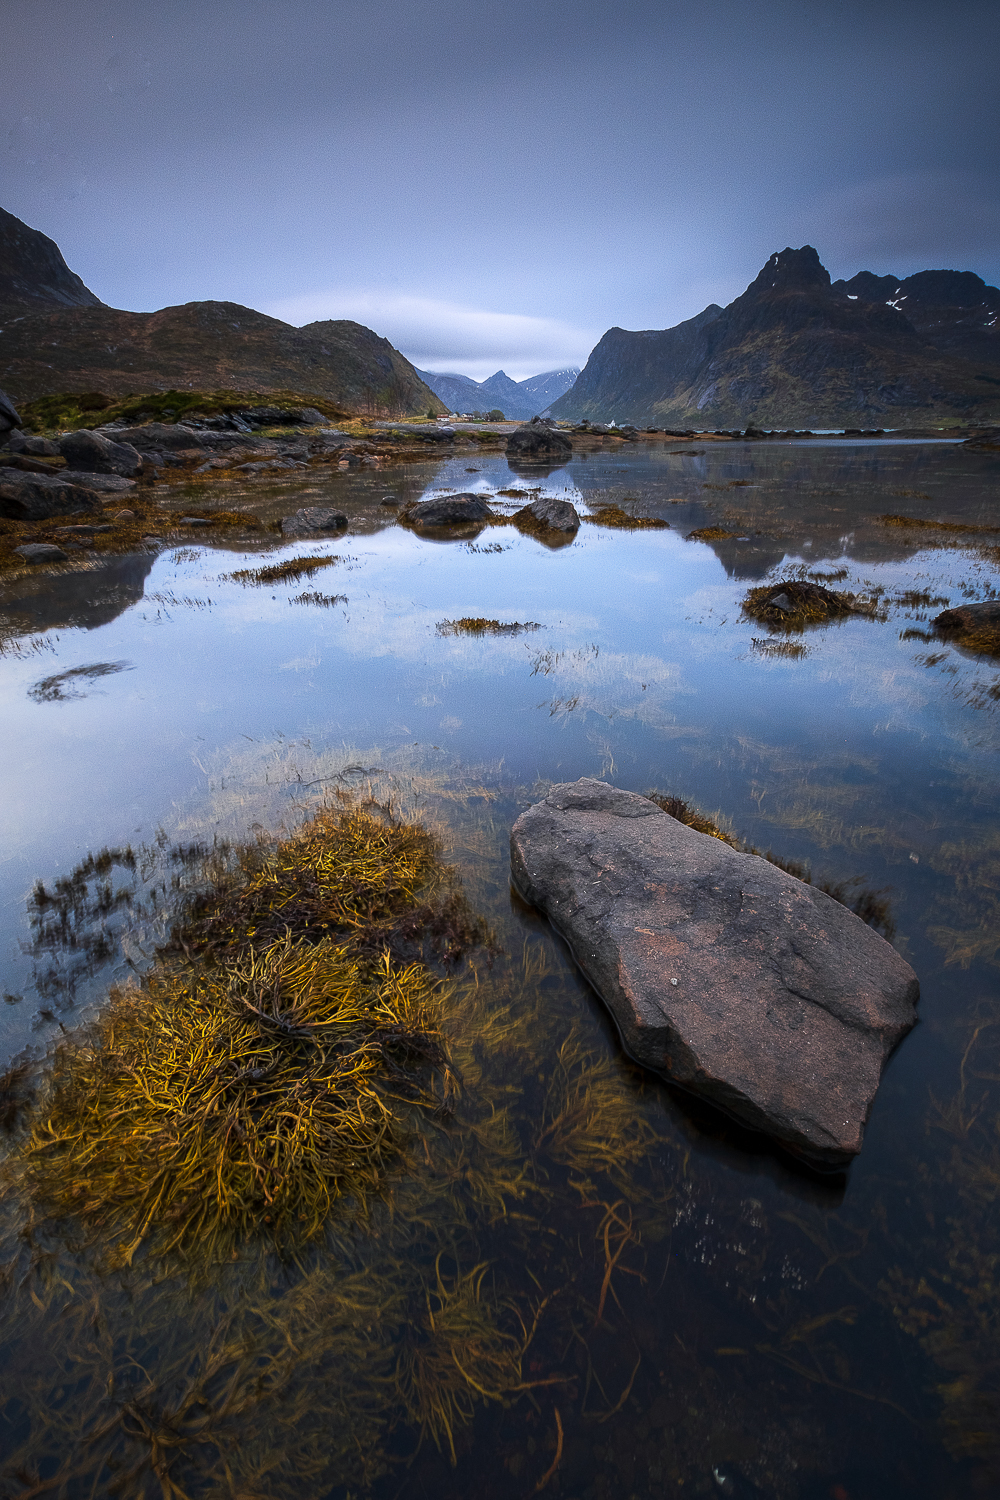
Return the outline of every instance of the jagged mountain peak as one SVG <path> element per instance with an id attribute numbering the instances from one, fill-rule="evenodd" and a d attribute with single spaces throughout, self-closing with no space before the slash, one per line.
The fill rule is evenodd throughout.
<path id="1" fill-rule="evenodd" d="M 787 247 L 771 256 L 745 294 L 758 293 L 780 293 L 829 288 L 831 284 L 829 273 L 821 263 L 818 252 L 812 247 L 807 245 L 797 249 Z"/>

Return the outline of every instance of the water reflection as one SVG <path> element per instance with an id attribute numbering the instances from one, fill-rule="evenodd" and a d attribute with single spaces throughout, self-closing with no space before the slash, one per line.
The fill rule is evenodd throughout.
<path id="1" fill-rule="evenodd" d="M 539 1485 L 578 1500 L 709 1492 L 712 1464 L 730 1462 L 770 1500 L 957 1500 L 996 1492 L 1000 1374 L 995 1352 L 1000 842 L 996 803 L 997 665 L 932 640 L 933 601 L 986 597 L 998 580 L 987 534 L 936 537 L 881 524 L 882 514 L 993 525 L 995 474 L 986 457 L 935 446 L 721 445 L 687 457 L 657 447 L 588 454 L 531 479 L 493 456 L 319 480 L 280 504 L 336 503 L 352 520 L 315 605 L 307 578 L 242 589 L 222 576 L 260 563 L 259 551 L 167 551 L 70 578 L 119 581 L 130 597 L 83 597 L 81 623 L 35 579 L 22 647 L 0 657 L 6 764 L 2 972 L 7 1055 L 70 1024 L 108 980 L 151 963 L 182 892 L 203 879 L 214 841 L 293 823 L 332 790 L 370 792 L 427 821 L 496 934 L 500 957 L 465 974 L 451 1034 L 466 1088 L 456 1124 L 419 1132 L 381 1220 L 302 1264 L 278 1264 L 252 1246 L 196 1288 L 148 1263 L 111 1275 L 68 1233 L 26 1228 L 25 1205 L 6 1200 L 5 1403 L 13 1495 L 98 1492 L 215 1494 L 419 1496 L 431 1492 L 515 1500 Z M 509 896 L 507 845 L 512 820 L 550 782 L 587 774 L 684 797 L 755 845 L 808 864 L 816 880 L 890 887 L 897 943 L 922 978 L 921 1023 L 888 1067 L 859 1160 L 839 1183 L 822 1185 L 623 1059 L 607 1017 L 548 928 Z M 589 511 L 611 502 L 670 521 L 670 531 L 618 533 L 587 525 L 557 553 L 505 526 L 445 547 L 398 527 L 380 499 L 475 489 L 510 514 L 536 485 Z M 878 593 L 884 617 L 809 630 L 804 655 L 780 654 L 739 609 L 748 578 L 835 574 L 833 587 Z M 539 622 L 530 636 L 439 634 L 440 621 L 479 617 Z M 92 696 L 54 698 L 36 689 L 126 661 Z M 52 896 L 66 882 L 60 905 L 29 905 L 36 880 Z M 684 539 L 706 525 L 734 533 L 710 545 Z M 58 1010 L 61 981 L 73 982 L 76 1010 Z M 277 545 L 275 561 L 306 555 L 307 544 Z M 16 1078 L 0 1100 L 0 1121 L 19 1099 Z"/>

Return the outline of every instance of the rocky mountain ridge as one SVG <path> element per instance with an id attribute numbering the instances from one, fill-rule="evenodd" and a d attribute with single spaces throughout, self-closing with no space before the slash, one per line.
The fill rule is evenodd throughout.
<path id="1" fill-rule="evenodd" d="M 834 285 L 814 248 L 806 246 L 775 253 L 745 293 L 723 309 L 714 304 L 672 329 L 633 332 L 613 327 L 599 342 L 574 386 L 550 407 L 553 416 L 674 427 L 728 428 L 946 425 L 950 422 L 995 422 L 1000 414 L 1000 384 L 996 372 L 998 292 L 970 273 L 926 272 L 902 281 L 865 274 Z"/>
<path id="2" fill-rule="evenodd" d="M 323 320 L 298 328 L 239 304 L 216 301 L 194 302 L 141 314 L 106 306 L 70 271 L 53 241 L 0 210 L 0 385 L 17 402 L 61 392 L 101 392 L 112 398 L 172 388 L 235 389 L 265 394 L 283 389 L 320 397 L 363 415 L 390 416 L 444 413 L 445 406 L 400 352 L 373 331 L 351 320 Z"/>

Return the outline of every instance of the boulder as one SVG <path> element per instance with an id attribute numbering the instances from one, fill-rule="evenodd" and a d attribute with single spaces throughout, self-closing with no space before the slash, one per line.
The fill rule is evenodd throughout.
<path id="1" fill-rule="evenodd" d="M 404 520 L 414 527 L 437 527 L 471 523 L 480 525 L 492 518 L 493 514 L 482 496 L 472 493 L 460 493 L 439 497 L 413 505 L 406 513 Z"/>
<path id="2" fill-rule="evenodd" d="M 58 474 L 59 478 L 68 482 L 82 485 L 96 492 L 104 494 L 114 494 L 127 492 L 137 489 L 137 481 L 118 474 L 92 473 L 80 470 L 62 469 Z"/>
<path id="3" fill-rule="evenodd" d="M 568 457 L 572 452 L 572 444 L 566 436 L 553 428 L 547 419 L 535 417 L 530 422 L 516 429 L 507 440 L 507 454 L 523 457 L 545 457 L 555 455 L 564 455 Z"/>
<path id="4" fill-rule="evenodd" d="M 345 515 L 327 507 L 306 507 L 282 519 L 281 526 L 282 535 L 290 537 L 300 537 L 343 530 L 348 525 L 348 519 Z"/>
<path id="5" fill-rule="evenodd" d="M 209 435 L 178 424 L 150 423 L 140 426 L 115 430 L 115 441 L 130 445 L 139 450 L 166 450 L 191 449 L 204 446 Z M 224 433 L 216 435 L 224 438 Z"/>
<path id="6" fill-rule="evenodd" d="M 13 404 L 4 392 L 0 389 L 0 434 L 22 428 L 22 422 Z"/>
<path id="7" fill-rule="evenodd" d="M 553 497 L 537 497 L 518 514 L 532 517 L 543 526 L 549 529 L 567 533 L 574 533 L 579 529 L 581 522 L 579 515 L 572 503 Z"/>
<path id="8" fill-rule="evenodd" d="M 40 564 L 67 560 L 68 554 L 57 545 L 46 543 L 28 543 L 13 549 L 28 564 Z"/>
<path id="9" fill-rule="evenodd" d="M 37 458 L 59 456 L 59 446 L 51 440 L 36 436 L 25 435 L 20 432 L 13 432 L 8 440 L 8 447 L 11 452 L 26 455 Z"/>
<path id="10" fill-rule="evenodd" d="M 36 475 L 9 468 L 0 468 L 0 516 L 23 521 L 41 521 L 59 515 L 101 510 L 100 499 L 92 488 L 64 481 L 61 477 Z"/>
<path id="11" fill-rule="evenodd" d="M 944 611 L 934 619 L 933 624 L 939 630 L 945 633 L 966 633 L 985 629 L 1000 630 L 1000 599 L 982 603 L 964 604 Z"/>
<path id="12" fill-rule="evenodd" d="M 142 461 L 135 447 L 128 443 L 115 441 L 87 429 L 81 429 L 67 434 L 59 440 L 59 449 L 71 470 L 97 474 L 115 475 L 127 477 L 134 475 L 142 469 Z"/>
<path id="13" fill-rule="evenodd" d="M 513 883 L 523 897 L 544 912 L 568 942 L 580 967 L 617 1020 L 625 1047 L 639 1061 L 822 1169 L 842 1168 L 857 1154 L 886 1059 L 915 1022 L 919 986 L 913 971 L 888 943 L 843 905 L 764 860 L 685 826 L 646 798 L 586 778 L 553 787 L 547 797 L 519 817 L 510 836 Z"/>

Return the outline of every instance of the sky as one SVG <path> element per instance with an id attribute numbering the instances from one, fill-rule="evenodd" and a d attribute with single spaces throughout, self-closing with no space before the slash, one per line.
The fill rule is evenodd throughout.
<path id="1" fill-rule="evenodd" d="M 0 205 L 56 240 L 70 265 L 106 304 L 141 311 L 199 299 L 233 300 L 298 325 L 319 318 L 354 318 L 387 337 L 419 367 L 484 378 L 501 367 L 514 379 L 584 361 L 607 327 L 663 328 L 740 294 L 775 250 L 812 243 L 835 279 L 863 269 L 902 276 L 927 268 L 968 269 L 1000 282 L 1000 87 L 1000 4 L 988 0 L 604 0 L 8 0 L 4 0 L 0 60 Z"/>

